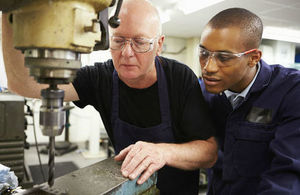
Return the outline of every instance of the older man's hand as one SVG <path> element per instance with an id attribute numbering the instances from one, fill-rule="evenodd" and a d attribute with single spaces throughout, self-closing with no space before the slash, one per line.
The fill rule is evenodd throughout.
<path id="1" fill-rule="evenodd" d="M 139 141 L 132 145 L 131 145 L 122 150 L 115 158 L 116 161 L 120 161 L 124 159 L 121 167 L 121 171 L 124 177 L 129 177 L 130 179 L 134 179 L 142 173 L 142 174 L 136 183 L 140 184 L 144 183 L 153 173 L 163 167 L 166 163 L 165 157 L 164 155 L 163 148 L 156 144 L 145 142 Z"/>

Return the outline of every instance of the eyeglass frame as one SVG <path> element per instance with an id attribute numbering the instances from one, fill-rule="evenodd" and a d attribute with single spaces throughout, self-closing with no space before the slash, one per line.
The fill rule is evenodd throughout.
<path id="1" fill-rule="evenodd" d="M 251 53 L 257 51 L 257 49 L 252 49 L 239 53 L 234 53 L 219 51 L 210 51 L 203 47 L 204 46 L 199 45 L 198 50 L 199 48 L 198 56 L 199 54 L 199 62 L 201 59 L 200 60 L 201 56 L 201 52 L 199 51 L 204 50 L 209 53 L 209 57 L 208 55 L 207 60 L 205 64 L 206 65 L 207 65 L 207 61 L 208 62 L 210 57 L 215 57 L 216 60 L 216 54 L 220 54 L 229 55 L 239 58 L 243 56 Z M 218 59 L 217 60 L 222 63 L 217 65 L 221 67 L 226 67 L 231 65 L 226 65 L 220 61 L 222 60 Z M 201 66 L 201 61 L 200 64 Z"/>
<path id="2" fill-rule="evenodd" d="M 137 53 L 146 53 L 153 50 L 154 46 L 154 44 L 155 40 L 159 38 L 159 36 L 157 36 L 153 38 L 150 39 L 142 37 L 137 37 L 131 38 L 120 36 L 113 36 L 115 35 L 111 36 L 110 37 L 111 40 L 113 37 L 117 37 L 122 38 L 125 40 L 121 47 L 118 49 L 114 49 L 110 47 L 111 50 L 121 50 L 119 51 L 123 50 L 127 42 L 129 42 L 132 50 Z M 133 42 L 134 39 L 142 39 L 146 41 L 150 44 L 149 47 L 149 49 L 145 51 L 139 52 L 141 51 L 136 51 L 133 47 L 134 43 Z M 111 44 L 110 45 L 111 47 Z"/>

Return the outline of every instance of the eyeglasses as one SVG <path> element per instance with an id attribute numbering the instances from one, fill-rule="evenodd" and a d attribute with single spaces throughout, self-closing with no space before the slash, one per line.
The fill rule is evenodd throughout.
<path id="1" fill-rule="evenodd" d="M 218 62 L 217 65 L 222 67 L 223 66 L 228 66 L 232 65 L 234 60 L 243 56 L 251 53 L 255 51 L 257 51 L 257 49 L 253 49 L 245 51 L 246 52 L 238 53 L 220 52 L 217 51 L 215 52 L 210 51 L 200 46 L 199 47 L 199 56 L 200 64 L 204 66 L 206 65 L 209 60 L 210 57 L 214 57 L 217 62 Z"/>
<path id="2" fill-rule="evenodd" d="M 115 50 L 122 50 L 124 47 L 127 41 L 129 42 L 131 47 L 135 52 L 140 53 L 144 53 L 152 50 L 153 49 L 154 41 L 158 38 L 156 37 L 151 39 L 143 38 L 127 38 L 119 36 L 111 36 L 110 45 L 110 49 Z"/>

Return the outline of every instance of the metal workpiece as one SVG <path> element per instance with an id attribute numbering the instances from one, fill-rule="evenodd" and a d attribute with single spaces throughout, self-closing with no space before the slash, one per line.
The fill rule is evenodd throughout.
<path id="1" fill-rule="evenodd" d="M 153 195 L 158 194 L 158 190 L 156 187 L 157 178 L 157 174 L 155 173 L 145 182 L 141 186 L 136 183 L 137 179 L 133 180 L 123 177 L 120 170 L 121 166 L 120 162 L 115 162 L 113 158 L 109 158 L 93 165 L 83 168 L 60 177 L 56 179 L 54 184 L 50 190 L 45 183 L 38 187 L 40 189 L 35 193 L 34 193 L 32 188 L 28 194 L 47 194 L 51 194 L 51 191 L 56 193 L 52 194 L 59 194 L 82 195 L 84 194 L 89 195 Z"/>
<path id="2" fill-rule="evenodd" d="M 69 194 L 79 195 L 83 194 L 87 194 L 91 195 L 95 194 L 100 195 L 100 194 L 111 195 L 136 195 L 145 193 L 145 192 L 156 184 L 157 178 L 156 174 L 152 175 L 144 184 L 140 185 L 136 183 L 137 179 L 133 180 L 128 179 L 123 177 L 120 170 L 121 166 L 121 163 L 115 162 L 113 158 L 109 158 L 88 167 L 80 169 L 71 173 L 56 179 L 53 188 L 54 188 L 60 191 L 65 191 Z"/>

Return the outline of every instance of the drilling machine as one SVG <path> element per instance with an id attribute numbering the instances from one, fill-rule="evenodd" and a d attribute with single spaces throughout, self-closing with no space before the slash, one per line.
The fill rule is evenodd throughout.
<path id="1" fill-rule="evenodd" d="M 108 27 L 108 23 L 113 27 L 117 27 L 120 22 L 118 15 L 122 4 L 122 0 L 118 1 L 115 14 L 108 21 L 108 7 L 115 5 L 115 0 L 1 0 L 0 5 L 0 10 L 9 13 L 9 20 L 12 24 L 13 30 L 14 47 L 22 51 L 25 57 L 25 64 L 30 70 L 30 75 L 33 76 L 38 83 L 48 84 L 49 87 L 41 91 L 42 104 L 40 110 L 40 126 L 44 135 L 49 136 L 49 174 L 48 181 L 49 187 L 53 187 L 54 181 L 55 136 L 62 134 L 65 123 L 65 111 L 63 105 L 64 95 L 64 91 L 58 88 L 58 84 L 67 84 L 72 81 L 76 74 L 76 71 L 81 67 L 80 56 L 81 53 L 89 53 L 95 50 L 108 49 L 109 45 Z"/>

